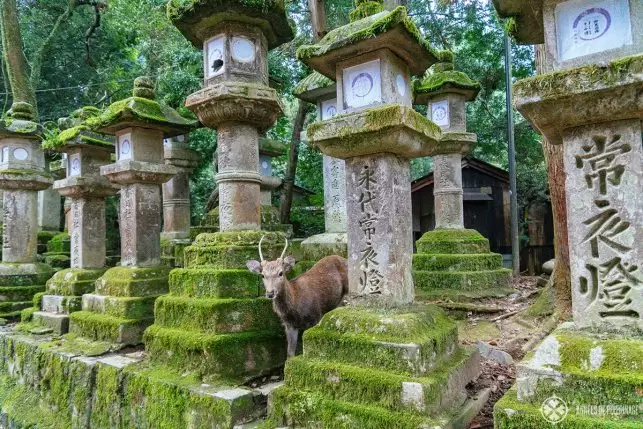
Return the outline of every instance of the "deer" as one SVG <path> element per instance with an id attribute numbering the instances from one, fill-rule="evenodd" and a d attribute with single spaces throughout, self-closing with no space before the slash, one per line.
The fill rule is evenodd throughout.
<path id="1" fill-rule="evenodd" d="M 341 305 L 345 296 L 348 292 L 348 268 L 346 259 L 336 255 L 327 256 L 320 260 L 308 271 L 291 280 L 287 279 L 286 274 L 292 270 L 295 264 L 295 258 L 291 256 L 284 257 L 288 248 L 288 239 L 280 257 L 273 261 L 263 260 L 262 247 L 263 236 L 258 245 L 260 261 L 252 260 L 248 261 L 246 265 L 249 270 L 261 275 L 266 298 L 272 299 L 273 309 L 283 324 L 287 339 L 287 358 L 294 357 L 304 331 L 318 324 L 323 315 Z"/>

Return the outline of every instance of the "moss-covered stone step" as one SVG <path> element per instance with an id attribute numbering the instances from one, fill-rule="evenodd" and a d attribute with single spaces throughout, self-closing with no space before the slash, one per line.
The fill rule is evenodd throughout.
<path id="1" fill-rule="evenodd" d="M 49 278 L 53 275 L 54 271 L 50 266 L 42 263 L 27 263 L 23 264 L 13 263 L 0 263 L 0 288 L 11 286 L 17 286 L 44 285 Z"/>
<path id="2" fill-rule="evenodd" d="M 376 366 L 349 365 L 333 361 L 322 361 L 301 356 L 288 360 L 285 369 L 285 380 L 288 387 L 299 390 L 320 393 L 328 399 L 381 407 L 393 411 L 402 411 L 432 415 L 441 410 L 461 405 L 466 397 L 465 386 L 479 375 L 480 357 L 476 350 L 460 349 L 451 358 L 424 376 L 416 378 L 382 369 Z"/>
<path id="3" fill-rule="evenodd" d="M 413 270 L 414 283 L 416 290 L 433 290 L 456 289 L 459 291 L 481 291 L 493 289 L 510 289 L 510 283 L 512 274 L 510 269 L 501 269 L 466 271 L 429 271 Z"/>
<path id="4" fill-rule="evenodd" d="M 100 269 L 92 270 L 75 268 L 71 268 L 59 271 L 50 278 L 47 282 L 47 291 L 53 295 L 72 296 L 81 296 L 86 293 L 92 293 L 95 289 L 95 281 L 104 274 L 107 269 Z"/>
<path id="5" fill-rule="evenodd" d="M 269 415 L 269 419 L 273 426 L 333 428 L 340 429 L 388 429 L 392 428 L 401 429 L 408 429 L 429 428 L 436 429 L 447 428 L 448 418 L 436 419 L 414 413 L 391 411 L 384 408 L 331 400 L 318 393 L 303 392 L 283 386 L 274 391 L 271 396 Z"/>
<path id="6" fill-rule="evenodd" d="M 65 232 L 61 232 L 53 236 L 47 243 L 47 252 L 56 253 L 62 253 L 69 254 L 71 251 L 71 241 L 69 233 Z"/>
<path id="7" fill-rule="evenodd" d="M 38 302 L 34 302 L 35 306 L 43 310 L 41 311 L 59 314 L 69 314 L 73 312 L 81 310 L 82 301 L 82 297 L 78 296 L 47 295 L 42 295 Z M 34 296 L 34 300 L 38 299 Z"/>
<path id="8" fill-rule="evenodd" d="M 490 252 L 489 240 L 485 238 L 477 231 L 464 229 L 465 230 L 436 230 L 427 232 L 416 242 L 417 252 L 419 254 L 481 254 Z"/>
<path id="9" fill-rule="evenodd" d="M 462 291 L 455 289 L 434 289 L 430 290 L 416 289 L 415 298 L 416 302 L 425 302 L 430 303 L 438 301 L 467 302 L 474 302 L 481 299 L 492 298 L 502 298 L 516 292 L 514 289 L 506 287 L 504 288 L 494 288 L 468 291 L 464 290 Z"/>
<path id="10" fill-rule="evenodd" d="M 283 329 L 271 331 L 257 331 L 229 334 L 210 334 L 199 332 L 187 331 L 183 329 L 169 329 L 154 325 L 145 331 L 145 342 L 146 348 L 152 362 L 166 365 L 175 369 L 194 373 L 201 377 L 224 378 L 238 381 L 267 373 L 282 365 L 285 361 L 286 347 Z"/>
<path id="11" fill-rule="evenodd" d="M 264 298 L 254 299 L 197 299 L 182 297 L 176 297 L 167 295 L 159 298 L 156 302 L 155 313 L 155 325 L 167 328 L 203 331 L 204 333 L 217 334 L 241 332 L 256 330 L 264 330 L 277 331 L 282 329 L 281 324 L 272 307 L 272 301 Z"/>
<path id="12" fill-rule="evenodd" d="M 490 270 L 496 269 L 502 267 L 502 255 L 493 253 L 488 253 L 484 254 L 461 254 L 457 255 L 449 254 L 413 254 L 413 269 L 420 271 L 467 271 Z"/>
<path id="13" fill-rule="evenodd" d="M 44 254 L 42 254 L 44 263 L 50 266 L 56 270 L 60 270 L 65 269 L 70 267 L 71 259 L 68 254 L 56 253 L 52 253 L 48 252 Z"/>
<path id="14" fill-rule="evenodd" d="M 13 302 L 0 302 L 0 314 L 7 313 L 11 313 L 33 306 L 33 301 Z"/>
<path id="15" fill-rule="evenodd" d="M 45 289 L 44 283 L 41 285 L 21 286 L 11 287 L 0 287 L 0 302 L 23 302 L 32 300 L 34 296 L 38 293 L 43 292 Z"/>
<path id="16" fill-rule="evenodd" d="M 69 314 L 61 314 L 39 311 L 37 311 L 32 314 L 32 322 L 40 326 L 46 327 L 52 330 L 52 333 L 56 335 L 62 335 L 66 334 L 69 330 Z"/>
<path id="17" fill-rule="evenodd" d="M 640 414 L 640 405 L 620 408 L 621 413 L 609 414 L 606 407 L 618 405 L 618 397 L 614 398 L 615 403 L 602 404 L 601 408 L 586 405 L 577 407 L 567 405 L 568 412 L 564 418 L 554 424 L 544 419 L 540 404 L 518 401 L 516 387 L 514 386 L 494 405 L 494 428 L 499 429 L 549 429 L 554 427 L 558 429 L 583 429 L 587 428 L 598 429 L 643 429 L 643 421 Z M 591 397 L 591 391 L 584 390 L 585 394 Z M 559 397 L 564 401 L 564 397 Z"/>
<path id="18" fill-rule="evenodd" d="M 141 297 L 121 297 L 105 296 L 93 294 L 85 294 L 82 298 L 82 310 L 97 313 L 106 314 L 114 317 L 126 319 L 149 319 L 154 317 L 154 302 L 160 296 L 156 295 Z"/>
<path id="19" fill-rule="evenodd" d="M 140 297 L 154 295 L 161 295 L 168 292 L 168 278 L 171 268 L 164 266 L 160 266 L 140 268 L 119 266 L 110 269 L 103 274 L 96 282 L 95 293 L 99 295 L 122 297 Z"/>
<path id="20" fill-rule="evenodd" d="M 451 357 L 457 348 L 457 325 L 446 317 L 442 310 L 434 306 L 416 306 L 406 309 L 383 311 L 371 311 L 355 308 L 343 307 L 326 314 L 318 326 L 307 330 L 304 335 L 304 355 L 309 358 L 321 360 L 330 360 L 353 365 L 366 365 L 413 376 L 421 376 Z"/>
<path id="21" fill-rule="evenodd" d="M 569 406 L 594 405 L 614 403 L 637 406 L 642 403 L 640 390 L 643 386 L 643 339 L 639 337 L 621 337 L 614 334 L 578 331 L 570 324 L 564 324 L 539 344 L 517 367 L 517 390 L 521 401 L 528 401 L 536 405 L 554 394 L 565 399 Z"/>
<path id="22" fill-rule="evenodd" d="M 171 271 L 169 278 L 169 289 L 171 295 L 198 298 L 254 298 L 263 295 L 263 289 L 260 276 L 251 272 L 247 269 L 221 270 L 209 268 L 195 268 L 193 269 L 175 269 Z"/>
<path id="23" fill-rule="evenodd" d="M 106 314 L 94 313 L 86 311 L 81 311 L 70 314 L 70 333 L 89 339 L 96 341 L 104 341 L 121 344 L 137 345 L 141 343 L 143 334 L 146 328 L 153 323 L 153 318 L 140 320 L 141 319 L 127 319 L 111 316 Z"/>

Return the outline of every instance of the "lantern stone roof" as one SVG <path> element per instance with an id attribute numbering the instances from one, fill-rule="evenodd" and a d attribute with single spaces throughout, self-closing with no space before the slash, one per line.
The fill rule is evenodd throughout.
<path id="1" fill-rule="evenodd" d="M 172 0 L 167 3 L 167 16 L 183 35 L 198 48 L 202 48 L 204 41 L 210 36 L 209 31 L 216 24 L 226 21 L 234 21 L 257 26 L 261 29 L 267 40 L 269 49 L 274 48 L 292 40 L 294 36 L 293 31 L 287 17 L 285 10 L 284 0 Z"/>
<path id="2" fill-rule="evenodd" d="M 277 140 L 261 137 L 259 140 L 259 154 L 263 155 L 275 157 L 283 155 L 286 153 L 288 148 L 287 145 Z"/>
<path id="3" fill-rule="evenodd" d="M 329 32 L 319 43 L 312 45 L 303 45 L 297 51 L 297 57 L 312 68 L 329 78 L 334 79 L 338 62 L 364 54 L 386 48 L 393 52 L 408 65 L 412 75 L 420 75 L 434 63 L 439 60 L 437 52 L 422 36 L 418 28 L 408 16 L 406 7 L 401 6 L 391 11 L 382 11 L 355 21 Z"/>
<path id="4" fill-rule="evenodd" d="M 543 0 L 532 0 L 528 1 L 522 0 L 493 0 L 494 6 L 499 16 L 503 18 L 507 18 L 506 25 L 506 29 L 520 44 L 540 44 L 544 43 Z"/>
<path id="5" fill-rule="evenodd" d="M 113 140 L 105 136 L 94 131 L 87 123 L 87 121 L 100 115 L 100 110 L 92 106 L 88 106 L 75 111 L 68 117 L 58 119 L 58 125 L 60 132 L 44 140 L 42 145 L 44 149 L 60 151 L 63 147 L 93 146 L 103 148 L 109 151 L 114 151 L 114 144 Z"/>
<path id="6" fill-rule="evenodd" d="M 132 127 L 159 129 L 163 131 L 166 138 L 187 133 L 198 126 L 198 121 L 181 116 L 178 112 L 171 108 L 154 100 L 155 94 L 153 80 L 147 77 L 139 77 L 135 81 L 133 96 L 116 102 L 111 105 L 99 116 L 88 120 L 86 124 L 93 129 L 106 134 L 114 134 L 121 129 Z"/>
<path id="7" fill-rule="evenodd" d="M 35 109 L 29 103 L 21 102 L 14 102 L 11 107 L 6 116 L 0 119 L 0 138 L 9 137 L 21 137 L 34 136 L 41 137 L 44 133 L 44 129 L 41 125 L 34 121 L 35 115 Z"/>
<path id="8" fill-rule="evenodd" d="M 415 104 L 424 104 L 428 102 L 428 99 L 441 94 L 454 93 L 460 94 L 465 96 L 466 101 L 474 101 L 481 89 L 481 85 L 477 82 L 472 80 L 468 75 L 462 72 L 453 70 L 453 62 L 436 63 L 428 70 L 423 79 L 416 81 L 415 88 Z"/>
<path id="9" fill-rule="evenodd" d="M 336 93 L 336 82 L 317 72 L 313 72 L 298 83 L 293 90 L 293 95 L 300 99 L 313 104 L 326 98 L 333 98 Z"/>

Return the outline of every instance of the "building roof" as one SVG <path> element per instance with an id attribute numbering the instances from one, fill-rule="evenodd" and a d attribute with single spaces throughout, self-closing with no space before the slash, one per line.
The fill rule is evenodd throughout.
<path id="1" fill-rule="evenodd" d="M 509 183 L 509 173 L 505 170 L 486 162 L 468 155 L 462 159 L 462 170 L 469 168 L 480 172 L 507 184 Z M 412 192 L 414 192 L 434 184 L 434 174 L 432 170 L 428 174 L 412 182 Z"/>

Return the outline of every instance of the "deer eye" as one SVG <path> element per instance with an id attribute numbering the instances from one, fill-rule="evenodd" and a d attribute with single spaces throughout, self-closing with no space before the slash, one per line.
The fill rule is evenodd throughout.
<path id="1" fill-rule="evenodd" d="M 283 276 L 283 272 L 280 272 L 279 275 L 281 278 Z"/>

